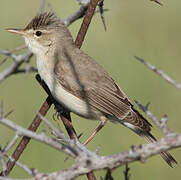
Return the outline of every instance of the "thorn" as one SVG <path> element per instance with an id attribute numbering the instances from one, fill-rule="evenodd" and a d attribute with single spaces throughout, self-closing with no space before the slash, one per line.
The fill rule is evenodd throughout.
<path id="1" fill-rule="evenodd" d="M 140 162 L 145 163 L 146 161 L 146 159 L 144 158 L 140 158 Z"/>
<path id="2" fill-rule="evenodd" d="M 98 154 L 101 148 L 101 144 L 100 146 L 99 144 L 95 151 L 96 153 L 97 154 Z"/>
<path id="3" fill-rule="evenodd" d="M 160 122 L 162 125 L 166 125 L 168 120 L 168 116 L 166 114 L 164 115 L 163 116 L 160 121 Z"/>
<path id="4" fill-rule="evenodd" d="M 166 118 L 168 118 L 167 114 L 164 114 L 162 118 L 168 119 Z"/>
<path id="5" fill-rule="evenodd" d="M 6 118 L 15 110 L 12 110 L 10 111 L 4 115 L 4 118 Z"/>
<path id="6" fill-rule="evenodd" d="M 138 101 L 136 100 L 133 101 L 137 104 L 138 104 Z"/>
<path id="7" fill-rule="evenodd" d="M 130 168 L 128 167 L 128 163 L 126 163 L 125 168 L 124 174 L 125 178 L 125 180 L 129 180 L 131 175 L 130 173 L 129 175 Z"/>
<path id="8" fill-rule="evenodd" d="M 138 105 L 138 107 L 144 111 L 144 112 L 148 111 L 148 108 L 150 104 L 150 102 L 148 102 L 145 106 L 141 104 L 136 100 L 133 101 Z"/>
<path id="9" fill-rule="evenodd" d="M 162 6 L 164 5 L 158 0 L 149 0 L 152 1 Z"/>
<path id="10" fill-rule="evenodd" d="M 64 160 L 65 163 L 69 158 L 71 156 L 67 156 Z"/>
<path id="11" fill-rule="evenodd" d="M 131 149 L 134 153 L 136 149 L 136 146 L 135 145 L 131 145 Z"/>
<path id="12" fill-rule="evenodd" d="M 34 176 L 35 176 L 39 173 L 37 169 L 33 168 L 31 168 L 32 174 Z"/>
<path id="13" fill-rule="evenodd" d="M 4 58 L 0 63 L 0 65 L 4 64 L 8 58 L 8 57 Z"/>
<path id="14" fill-rule="evenodd" d="M 134 58 L 143 63 L 145 63 L 144 59 L 141 58 L 135 55 Z"/>
<path id="15" fill-rule="evenodd" d="M 101 18 L 105 31 L 107 30 L 107 29 L 104 16 L 104 8 L 103 10 L 104 2 L 103 4 L 104 0 L 103 0 L 97 5 L 99 6 L 99 10 Z"/>
<path id="16" fill-rule="evenodd" d="M 80 138 L 83 134 L 84 133 L 81 133 L 78 135 L 78 139 L 80 139 Z"/>
<path id="17" fill-rule="evenodd" d="M 113 180 L 112 173 L 111 169 L 107 169 L 106 175 L 104 179 L 107 180 Z"/>
<path id="18" fill-rule="evenodd" d="M 145 106 L 145 108 L 147 111 L 150 104 L 150 102 L 148 102 Z"/>
<path id="19" fill-rule="evenodd" d="M 3 148 L 3 150 L 1 146 L 0 147 L 0 151 L 3 152 L 4 152 L 9 143 L 8 141 Z"/>
<path id="20" fill-rule="evenodd" d="M 43 126 L 41 133 L 41 134 L 45 135 L 46 134 L 46 130 Z"/>

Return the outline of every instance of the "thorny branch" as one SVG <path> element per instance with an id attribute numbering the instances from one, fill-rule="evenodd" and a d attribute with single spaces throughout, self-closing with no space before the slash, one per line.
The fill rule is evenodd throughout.
<path id="1" fill-rule="evenodd" d="M 149 0 L 152 1 L 162 6 L 163 5 L 160 0 Z"/>
<path id="2" fill-rule="evenodd" d="M 30 140 L 31 139 L 27 136 L 23 136 L 23 137 L 18 145 L 12 155 L 13 156 L 11 157 L 17 161 L 23 152 Z M 45 116 L 50 107 L 52 103 L 52 98 L 50 97 L 48 97 L 44 103 L 42 105 L 39 111 L 40 114 Z M 38 115 L 39 114 L 37 114 L 30 125 L 28 129 L 28 130 L 32 131 L 36 131 L 39 126 L 41 122 L 41 120 Z M 7 176 L 10 172 L 14 166 L 15 165 L 15 161 L 11 161 L 10 158 L 7 163 L 7 167 L 6 171 L 1 173 L 0 176 L 3 175 Z M 5 118 L 5 116 L 2 116 L 3 112 L 3 110 L 0 116 Z"/>
<path id="3" fill-rule="evenodd" d="M 148 104 L 145 106 L 144 106 L 140 103 L 137 101 L 135 101 L 139 108 L 145 113 L 146 113 L 146 114 L 157 126 L 165 135 L 171 134 L 172 133 L 168 128 L 166 124 L 167 122 L 167 115 L 164 115 L 161 119 L 160 121 L 152 112 L 148 110 L 148 105 L 150 104 Z"/>
<path id="4" fill-rule="evenodd" d="M 80 8 L 75 12 L 71 15 L 65 19 L 63 21 L 66 26 L 68 26 L 78 19 L 82 18 L 84 16 L 89 4 L 89 0 L 87 3 L 82 4 Z"/>
<path id="5" fill-rule="evenodd" d="M 172 85 L 179 90 L 181 90 L 181 83 L 179 83 L 174 80 L 170 77 L 164 72 L 163 71 L 156 68 L 156 67 L 149 63 L 144 60 L 144 59 L 137 56 L 135 56 L 135 58 L 146 66 L 146 67 L 162 77 L 163 79 Z"/>
<path id="6" fill-rule="evenodd" d="M 48 136 L 44 133 L 43 132 L 40 134 L 36 134 L 30 130 L 24 128 L 18 125 L 13 122 L 8 120 L 9 119 L 2 118 L 0 121 L 0 123 L 16 131 L 16 133 L 20 136 L 25 136 L 30 137 L 41 142 L 43 142 L 48 145 L 56 149 L 64 152 L 69 155 L 73 157 L 75 157 L 76 153 L 77 152 L 73 149 L 68 147 L 64 144 L 58 143 L 55 142 L 57 141 L 53 139 Z M 63 139 L 65 142 L 69 140 L 66 139 Z"/>
<path id="7" fill-rule="evenodd" d="M 130 178 L 130 173 L 129 175 L 130 167 L 129 169 L 128 164 L 126 164 L 125 166 L 124 177 L 125 175 L 125 180 L 129 180 Z"/>
<path id="8" fill-rule="evenodd" d="M 128 151 L 110 156 L 100 156 L 93 152 L 89 150 L 84 146 L 77 141 L 67 139 L 64 135 L 60 135 L 62 139 L 55 139 L 50 137 L 43 133 L 38 134 L 34 132 L 28 130 L 14 123 L 9 120 L 2 117 L 0 120 L 0 123 L 16 131 L 17 134 L 23 136 L 29 136 L 29 137 L 44 143 L 50 145 L 59 151 L 62 151 L 67 154 L 75 158 L 75 164 L 67 169 L 52 173 L 48 174 L 42 174 L 38 173 L 34 178 L 37 179 L 41 179 L 43 176 L 45 180 L 49 178 L 53 179 L 57 178 L 64 179 L 68 180 L 95 170 L 106 169 L 114 169 L 127 163 L 132 163 L 130 162 L 138 161 L 145 162 L 146 159 L 163 151 L 179 147 L 181 147 L 181 134 L 171 133 L 157 142 L 136 147 L 134 147 Z M 54 129 L 51 124 L 51 131 L 57 131 L 55 127 Z M 49 128 L 50 126 L 49 122 L 48 124 Z"/>
<path id="9" fill-rule="evenodd" d="M 101 0 L 91 0 L 87 10 L 85 16 L 83 20 L 83 22 L 77 36 L 75 43 L 78 48 L 80 48 L 81 47 L 84 40 L 84 38 L 90 23 L 93 15 L 94 15 L 95 10 L 97 5 Z"/>
<path id="10" fill-rule="evenodd" d="M 29 60 L 32 56 L 33 54 L 29 51 L 27 51 L 27 52 L 23 54 L 17 55 L 9 51 L 5 50 L 0 50 L 0 54 L 2 54 L 12 58 L 13 59 L 13 63 L 6 69 L 0 73 L 0 82 L 2 81 L 11 75 L 16 73 L 20 70 L 18 68 L 25 62 Z"/>
<path id="11" fill-rule="evenodd" d="M 112 176 L 112 171 L 109 169 L 108 168 L 104 179 L 105 180 L 114 180 Z"/>
<path id="12" fill-rule="evenodd" d="M 31 169 L 26 165 L 23 164 L 18 161 L 17 161 L 11 157 L 8 156 L 8 160 L 9 159 L 13 162 L 20 168 L 22 169 L 31 176 L 34 176 L 36 174 L 33 172 L 37 171 L 35 169 Z M 5 171 L 4 170 L 4 172 L 5 172 Z"/>

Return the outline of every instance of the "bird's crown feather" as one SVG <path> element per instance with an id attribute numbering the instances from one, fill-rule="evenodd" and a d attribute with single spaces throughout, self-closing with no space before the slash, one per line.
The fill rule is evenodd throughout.
<path id="1" fill-rule="evenodd" d="M 25 28 L 25 30 L 33 29 L 34 30 L 43 28 L 47 27 L 45 28 L 52 28 L 50 27 L 55 28 L 56 26 L 60 26 L 61 23 L 61 25 L 63 24 L 59 18 L 56 18 L 58 17 L 54 14 L 56 13 L 50 12 L 47 12 L 39 14 L 38 15 L 34 17 L 31 21 Z"/>

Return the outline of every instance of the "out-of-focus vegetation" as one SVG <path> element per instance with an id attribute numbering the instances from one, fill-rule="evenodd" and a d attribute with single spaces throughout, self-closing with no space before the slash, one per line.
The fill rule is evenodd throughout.
<path id="1" fill-rule="evenodd" d="M 150 109 L 156 116 L 161 117 L 166 113 L 169 118 L 168 125 L 174 131 L 181 132 L 181 92 L 174 88 L 134 59 L 134 55 L 142 57 L 157 67 L 162 69 L 176 80 L 181 82 L 181 49 L 181 10 L 180 12 L 181 2 L 177 0 L 169 1 L 164 1 L 164 6 L 162 7 L 148 0 L 129 0 L 125 1 L 121 0 L 105 0 L 105 8 L 110 9 L 105 14 L 107 29 L 105 33 L 99 14 L 95 16 L 88 31 L 82 49 L 97 60 L 112 76 L 132 100 L 136 99 L 144 104 L 151 102 Z M 12 109 L 15 111 L 8 117 L 13 121 L 25 127 L 28 127 L 36 113 L 45 99 L 46 94 L 39 85 L 34 78 L 35 74 L 18 74 L 10 77 L 0 84 L 0 101 L 4 102 L 6 112 Z M 38 11 L 40 6 L 40 2 L 36 0 L 27 1 L 23 0 L 14 1 L 6 0 L 1 0 L 0 5 L 0 48 L 10 50 L 24 43 L 23 39 L 3 30 L 10 27 L 24 27 Z M 145 142 L 141 138 L 137 136 L 129 130 L 117 124 L 108 123 L 105 127 L 88 146 L 91 150 L 95 150 L 101 144 L 100 155 L 109 155 L 128 150 L 132 144 L 137 145 Z M 32 140 L 21 157 L 20 161 L 43 172 L 50 172 L 68 167 L 72 162 L 69 158 L 68 162 L 64 162 L 65 155 L 52 149 L 45 145 L 39 143 Z M 143 164 L 139 162 L 134 163 L 130 165 L 131 171 L 131 179 L 138 180 L 161 180 L 180 179 L 180 168 L 179 166 L 174 169 L 169 168 L 159 155 L 148 160 Z M 73 12 L 79 7 L 75 0 L 70 1 L 62 0 L 49 1 L 52 7 L 59 17 L 65 18 Z M 76 129 L 79 133 L 83 133 L 82 142 L 86 139 L 98 124 L 98 122 L 85 120 L 72 114 L 73 123 Z M 5 127 L 0 125 L 0 143 L 3 147 L 13 136 L 15 133 Z M 74 39 L 80 27 L 81 19 L 69 27 Z M 25 177 L 26 175 L 22 170 L 16 167 L 12 172 L 12 176 L 17 177 Z M 114 171 L 113 176 L 117 179 L 123 179 L 123 172 L 124 166 Z M 181 149 L 171 151 L 180 164 L 181 162 Z M 158 137 L 162 136 L 158 128 L 154 126 L 152 131 Z M 6 63 L 0 67 L 0 72 L 10 64 L 12 60 L 8 59 Z M 56 124 L 52 118 L 53 108 L 48 113 L 47 118 Z M 97 173 L 98 177 L 103 176 L 103 171 Z M 30 63 L 35 65 L 35 58 L 33 58 Z M 44 127 L 42 124 L 38 131 L 41 131 Z M 4 57 L 0 54 L 1 61 Z M 85 176 L 81 178 L 85 180 Z"/>

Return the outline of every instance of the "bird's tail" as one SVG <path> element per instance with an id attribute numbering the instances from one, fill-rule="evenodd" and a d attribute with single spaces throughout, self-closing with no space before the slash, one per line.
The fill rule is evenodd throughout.
<path id="1" fill-rule="evenodd" d="M 176 164 L 177 166 L 177 162 L 170 153 L 166 152 L 161 152 L 160 154 L 161 156 L 166 162 L 169 166 L 173 168 Z M 157 141 L 157 140 L 151 133 L 147 132 L 147 133 L 140 134 L 148 143 L 152 143 Z"/>

